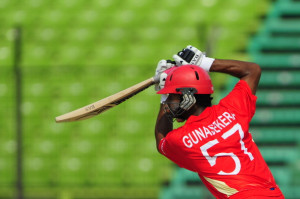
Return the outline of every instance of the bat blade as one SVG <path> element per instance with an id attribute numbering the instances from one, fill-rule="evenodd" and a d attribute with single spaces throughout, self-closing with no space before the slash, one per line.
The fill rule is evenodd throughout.
<path id="1" fill-rule="evenodd" d="M 73 111 L 62 115 L 55 118 L 55 119 L 57 123 L 64 122 L 69 122 L 82 120 L 90 118 L 102 113 L 116 106 L 130 98 L 149 87 L 155 83 L 155 81 L 153 77 L 150 78 L 135 85 L 103 99 L 88 105 Z"/>

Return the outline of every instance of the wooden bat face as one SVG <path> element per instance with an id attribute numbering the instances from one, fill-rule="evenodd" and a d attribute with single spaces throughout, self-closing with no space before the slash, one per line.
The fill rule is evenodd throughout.
<path id="1" fill-rule="evenodd" d="M 153 77 L 146 80 L 126 89 L 108 97 L 88 105 L 68 113 L 62 115 L 57 117 L 55 119 L 57 123 L 62 122 L 66 122 L 77 121 L 87 119 L 93 117 L 106 111 L 120 104 L 130 98 L 149 87 L 155 83 L 154 79 Z"/>

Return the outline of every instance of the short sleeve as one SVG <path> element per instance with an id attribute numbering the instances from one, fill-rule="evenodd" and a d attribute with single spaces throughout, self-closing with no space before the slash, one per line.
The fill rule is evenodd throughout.
<path id="1" fill-rule="evenodd" d="M 160 153 L 164 155 L 165 156 L 166 156 L 166 152 L 164 150 L 166 140 L 164 137 L 162 140 L 161 138 L 159 145 L 159 149 Z"/>
<path id="2" fill-rule="evenodd" d="M 165 138 L 161 139 L 160 143 L 159 144 L 159 149 L 160 153 L 175 163 L 180 167 L 187 168 L 180 162 L 184 161 L 185 158 L 183 156 L 181 147 L 178 145 L 178 141 L 172 134 L 175 132 L 170 132 Z"/>
<path id="3" fill-rule="evenodd" d="M 159 150 L 161 154 L 162 154 L 172 161 L 178 165 L 178 166 L 183 167 L 180 162 L 181 158 L 179 158 L 179 154 L 178 147 L 174 146 L 175 144 L 176 146 L 176 141 L 172 141 L 171 138 L 171 136 L 168 136 L 162 139 L 161 140 L 159 144 Z"/>
<path id="4" fill-rule="evenodd" d="M 233 90 L 224 98 L 220 101 L 219 105 L 223 106 L 236 113 L 237 114 L 247 118 L 247 119 L 249 123 L 254 115 L 256 107 L 256 103 L 257 97 L 253 95 L 251 90 L 249 86 L 246 81 L 242 80 L 240 80 L 235 86 Z"/>

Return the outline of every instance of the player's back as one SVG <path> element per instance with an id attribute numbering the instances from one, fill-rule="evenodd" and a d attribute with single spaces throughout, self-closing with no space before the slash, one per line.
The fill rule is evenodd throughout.
<path id="1" fill-rule="evenodd" d="M 199 117 L 192 117 L 184 128 L 185 135 L 181 133 L 183 146 L 181 147 L 186 149 L 182 151 L 184 156 L 188 156 L 191 161 L 189 165 L 182 165 L 198 173 L 200 177 L 208 188 L 214 193 L 221 193 L 228 196 L 247 190 L 268 189 L 277 188 L 276 184 L 272 175 L 251 136 L 247 129 L 243 128 L 242 118 L 223 107 L 215 106 L 209 108 Z"/>
<path id="2" fill-rule="evenodd" d="M 240 81 L 232 92 L 228 96 L 221 100 L 219 104 L 211 107 L 207 107 L 199 116 L 191 116 L 187 121 L 185 125 L 171 132 L 161 141 L 160 148 L 162 153 L 180 166 L 198 173 L 203 182 L 214 195 L 218 198 L 228 198 L 229 196 L 239 198 L 245 198 L 246 196 L 258 194 L 273 195 L 283 198 L 268 167 L 260 153 L 249 132 L 249 124 L 254 114 L 256 97 L 250 91 L 245 82 Z"/>

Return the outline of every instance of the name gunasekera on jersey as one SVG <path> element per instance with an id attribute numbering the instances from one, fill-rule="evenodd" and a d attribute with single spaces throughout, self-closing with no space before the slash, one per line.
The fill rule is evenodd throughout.
<path id="1" fill-rule="evenodd" d="M 194 144 L 198 144 L 200 139 L 201 142 L 203 138 L 204 139 L 205 139 L 209 136 L 212 136 L 219 132 L 224 128 L 230 124 L 235 120 L 235 114 L 231 114 L 227 112 L 225 112 L 216 118 L 219 118 L 216 120 L 211 124 L 206 127 L 200 127 L 194 130 L 190 133 L 188 133 L 188 135 L 183 136 L 182 140 L 184 144 L 187 148 L 191 148 L 193 145 Z"/>

